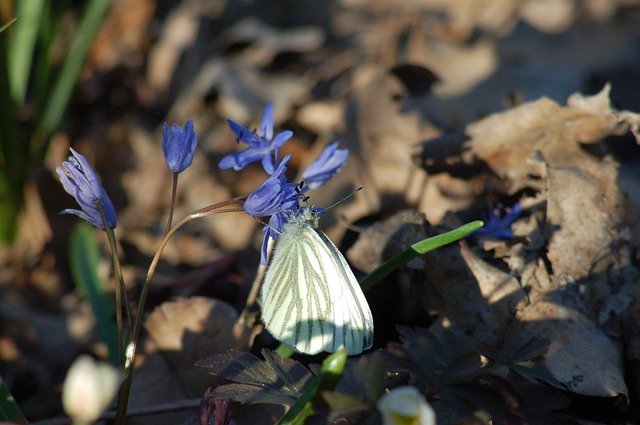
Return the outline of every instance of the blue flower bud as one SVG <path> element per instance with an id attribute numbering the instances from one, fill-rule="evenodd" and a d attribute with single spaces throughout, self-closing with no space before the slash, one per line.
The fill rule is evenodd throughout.
<path id="1" fill-rule="evenodd" d="M 100 229 L 115 228 L 117 221 L 116 212 L 113 204 L 102 186 L 96 173 L 83 155 L 70 148 L 72 154 L 67 161 L 56 167 L 56 171 L 60 178 L 65 191 L 74 197 L 78 203 L 81 209 L 64 209 L 61 213 L 75 215 L 85 220 Z M 106 226 L 103 220 L 98 205 L 102 208 L 107 220 Z"/>
<path id="2" fill-rule="evenodd" d="M 175 173 L 179 173 L 183 171 L 192 164 L 193 155 L 197 145 L 198 141 L 192 121 L 187 121 L 183 129 L 177 124 L 173 124 L 170 129 L 165 121 L 163 125 L 163 149 L 167 165 L 171 172 Z"/>

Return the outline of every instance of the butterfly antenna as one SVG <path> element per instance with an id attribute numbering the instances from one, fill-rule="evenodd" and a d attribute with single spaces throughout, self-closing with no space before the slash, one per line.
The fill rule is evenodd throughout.
<path id="1" fill-rule="evenodd" d="M 328 210 L 334 207 L 344 201 L 348 199 L 354 195 L 364 187 L 362 186 L 360 186 L 348 195 L 331 205 L 324 209 L 327 210 Z"/>
<path id="2" fill-rule="evenodd" d="M 272 230 L 276 233 L 281 236 L 282 234 L 282 232 L 278 231 L 278 230 L 271 226 L 267 223 L 263 222 L 262 220 L 256 219 L 256 221 L 257 221 L 264 226 L 267 227 Z"/>

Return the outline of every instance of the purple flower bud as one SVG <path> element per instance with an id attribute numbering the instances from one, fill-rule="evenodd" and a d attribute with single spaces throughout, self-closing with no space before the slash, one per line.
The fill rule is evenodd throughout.
<path id="1" fill-rule="evenodd" d="M 197 136 L 194 130 L 194 126 L 192 121 L 187 121 L 183 129 L 177 124 L 173 124 L 170 129 L 165 121 L 163 125 L 163 149 L 167 165 L 171 172 L 175 173 L 179 173 L 183 171 L 192 164 L 193 157 L 198 141 Z"/>
<path id="2" fill-rule="evenodd" d="M 302 176 L 305 183 L 311 189 L 316 189 L 320 187 L 335 174 L 341 170 L 346 163 L 349 155 L 348 149 L 338 149 L 338 143 L 336 142 L 326 147 L 319 157 L 306 169 Z"/>
<path id="3" fill-rule="evenodd" d="M 112 202 L 101 185 L 98 177 L 94 170 L 83 155 L 70 148 L 72 154 L 67 161 L 56 167 L 56 171 L 60 178 L 65 191 L 74 197 L 78 203 L 81 209 L 65 209 L 60 213 L 69 214 L 73 214 L 87 221 L 100 229 L 115 228 L 117 221 L 116 212 Z M 98 205 L 103 209 L 107 220 L 106 226 L 103 222 Z"/>
<path id="4" fill-rule="evenodd" d="M 247 165 L 254 162 L 261 161 L 265 171 L 270 174 L 274 174 L 274 159 L 271 152 L 277 153 L 278 148 L 282 146 L 286 141 L 292 137 L 293 133 L 289 130 L 278 133 L 274 138 L 273 108 L 270 102 L 265 107 L 258 131 L 252 131 L 230 119 L 229 118 L 228 123 L 238 142 L 242 142 L 248 145 L 246 149 L 240 152 L 236 152 L 223 157 L 219 163 L 219 168 L 224 169 L 232 168 L 237 171 L 241 170 Z"/>

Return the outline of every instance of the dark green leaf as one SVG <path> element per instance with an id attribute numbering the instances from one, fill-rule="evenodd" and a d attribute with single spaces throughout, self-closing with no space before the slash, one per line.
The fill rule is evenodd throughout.
<path id="1" fill-rule="evenodd" d="M 6 421 L 18 424 L 27 424 L 28 422 L 3 380 L 0 378 L 0 421 Z"/>
<path id="2" fill-rule="evenodd" d="M 257 402 L 292 405 L 301 397 L 303 388 L 311 382 L 313 375 L 305 366 L 290 358 L 281 358 L 274 352 L 263 350 L 263 354 L 268 361 L 263 361 L 249 353 L 236 350 L 228 350 L 226 353 L 212 356 L 196 362 L 196 366 L 207 368 L 210 374 L 235 382 L 234 384 L 229 384 L 217 387 L 214 393 L 217 398 L 230 398 L 237 401 L 255 403 Z"/>

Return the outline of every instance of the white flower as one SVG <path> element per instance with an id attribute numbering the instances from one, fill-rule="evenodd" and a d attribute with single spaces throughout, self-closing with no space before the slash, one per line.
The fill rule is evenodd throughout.
<path id="1" fill-rule="evenodd" d="M 71 366 L 67 373 L 62 392 L 62 402 L 65 413 L 76 421 L 89 423 L 96 421 L 107 407 L 113 398 L 119 385 L 119 371 L 111 365 L 104 362 L 99 362 L 88 356 L 84 355 L 78 358 Z"/>
<path id="2" fill-rule="evenodd" d="M 436 421 L 435 412 L 422 395 L 415 387 L 409 386 L 395 388 L 381 397 L 377 403 L 377 407 L 383 416 L 383 425 L 435 425 Z"/>

